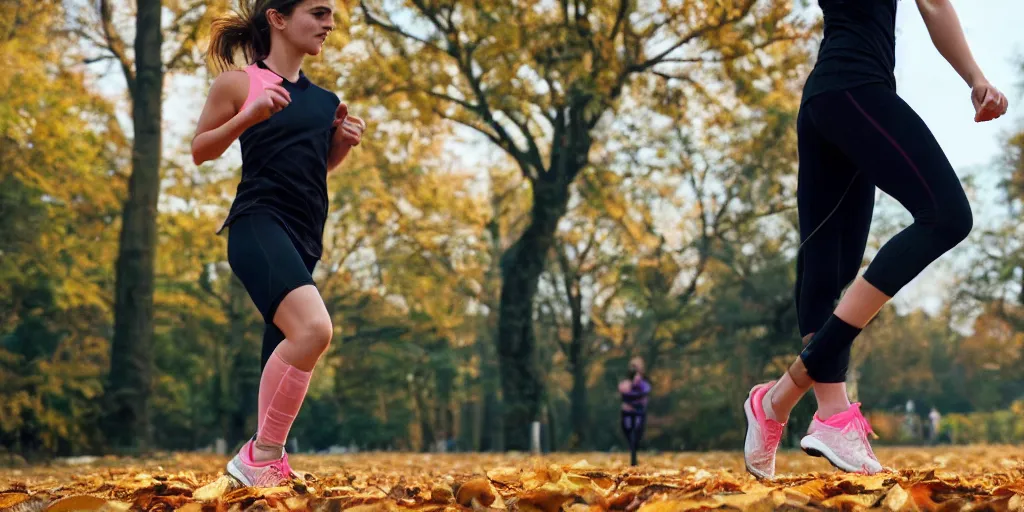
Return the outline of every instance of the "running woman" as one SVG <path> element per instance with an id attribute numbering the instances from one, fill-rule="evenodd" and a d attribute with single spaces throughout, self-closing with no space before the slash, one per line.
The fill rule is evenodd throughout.
<path id="1" fill-rule="evenodd" d="M 322 237 L 328 210 L 327 172 L 337 167 L 360 141 L 366 123 L 348 114 L 347 106 L 334 94 L 310 82 L 301 69 L 305 55 L 318 55 L 327 36 L 334 28 L 333 0 L 243 0 L 239 11 L 212 23 L 209 52 L 217 69 L 225 71 L 214 79 L 192 143 L 193 160 L 197 165 L 220 157 L 235 139 L 241 140 L 242 177 L 224 226 L 228 228 L 228 261 L 265 320 L 262 374 L 258 392 L 258 425 L 256 434 L 229 463 L 226 471 L 246 486 L 275 486 L 294 475 L 283 447 L 306 394 L 313 369 L 331 341 L 333 328 L 330 316 L 311 275 L 322 254 Z M 235 50 L 241 50 L 249 65 L 242 70 L 233 70 Z"/>
<path id="2" fill-rule="evenodd" d="M 852 342 L 881 308 L 903 287 L 932 262 L 965 239 L 973 227 L 972 211 L 960 182 L 935 138 L 921 119 L 895 92 L 895 24 L 898 0 L 818 0 L 824 14 L 824 36 L 815 66 L 806 82 L 797 121 L 799 163 L 797 195 L 801 244 L 798 256 L 795 296 L 800 330 L 806 346 L 781 379 L 754 386 L 744 404 L 748 426 L 744 449 L 746 469 L 757 478 L 773 478 L 776 451 L 791 410 L 812 386 L 819 406 L 801 446 L 810 455 L 823 456 L 840 470 L 873 474 L 883 470 L 868 441 L 872 432 L 858 405 L 849 403 L 845 383 Z M 976 123 L 998 118 L 1007 111 L 1008 99 L 989 83 L 972 56 L 950 0 L 916 0 L 935 47 L 970 87 Z M 865 250 L 877 187 L 900 202 L 913 215 L 913 223 L 888 241 L 880 250 L 861 277 L 857 276 Z"/>
<path id="3" fill-rule="evenodd" d="M 631 465 L 636 467 L 638 446 L 645 430 L 648 398 L 652 388 L 650 383 L 644 376 L 644 361 L 639 357 L 634 357 L 629 364 L 629 378 L 620 382 L 618 387 L 622 401 L 620 419 L 622 430 L 629 444 L 631 456 Z"/>

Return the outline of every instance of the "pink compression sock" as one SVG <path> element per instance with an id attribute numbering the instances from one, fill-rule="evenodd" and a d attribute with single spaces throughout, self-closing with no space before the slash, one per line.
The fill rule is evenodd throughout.
<path id="1" fill-rule="evenodd" d="M 290 429 L 300 409 L 311 379 L 312 372 L 302 371 L 284 361 L 275 350 L 269 359 L 262 375 L 259 389 L 258 438 L 265 443 L 280 446 L 285 444 Z"/>

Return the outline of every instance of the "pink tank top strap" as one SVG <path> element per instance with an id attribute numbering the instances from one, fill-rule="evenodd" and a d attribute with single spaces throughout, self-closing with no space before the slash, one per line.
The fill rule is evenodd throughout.
<path id="1" fill-rule="evenodd" d="M 263 92 L 266 84 L 279 84 L 283 81 L 278 75 L 267 69 L 259 67 L 257 63 L 253 63 L 243 69 L 249 77 L 249 88 L 247 97 L 242 107 L 242 111 Z"/>

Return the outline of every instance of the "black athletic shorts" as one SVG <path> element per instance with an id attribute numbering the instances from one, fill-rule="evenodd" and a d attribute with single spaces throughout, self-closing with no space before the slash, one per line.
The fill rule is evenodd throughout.
<path id="1" fill-rule="evenodd" d="M 311 275 L 319 259 L 307 254 L 287 233 L 277 218 L 267 213 L 253 213 L 235 218 L 229 228 L 228 241 L 228 260 L 232 270 L 239 278 L 267 324 L 272 324 L 276 310 L 287 294 L 303 285 L 315 285 Z"/>

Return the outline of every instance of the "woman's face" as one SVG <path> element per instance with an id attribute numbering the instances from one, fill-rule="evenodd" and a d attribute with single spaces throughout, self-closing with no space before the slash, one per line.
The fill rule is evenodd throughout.
<path id="1" fill-rule="evenodd" d="M 304 0 L 295 7 L 290 16 L 283 16 L 277 11 L 268 11 L 268 20 L 273 27 L 277 29 L 288 44 L 309 55 L 318 55 L 321 51 L 328 33 L 334 29 L 334 17 L 333 0 Z"/>
<path id="2" fill-rule="evenodd" d="M 644 364 L 642 359 L 638 358 L 634 358 L 634 359 L 630 361 L 630 369 L 638 373 L 644 373 Z"/>

